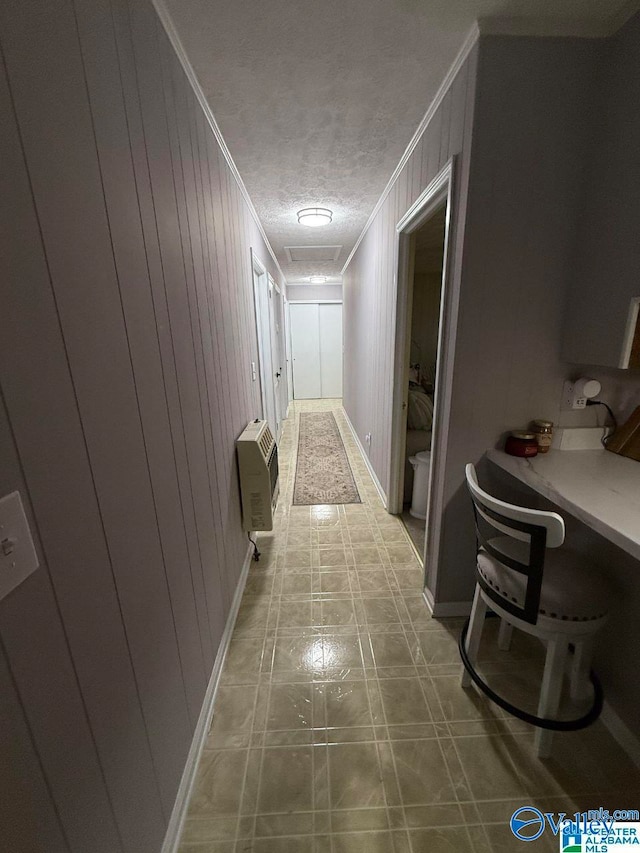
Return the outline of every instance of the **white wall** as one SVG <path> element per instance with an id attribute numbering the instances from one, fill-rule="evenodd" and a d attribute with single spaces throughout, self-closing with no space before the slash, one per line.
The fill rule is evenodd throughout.
<path id="1" fill-rule="evenodd" d="M 35 0 L 0 5 L 0 33 L 4 62 L 0 74 L 3 250 L 0 254 L 0 495 L 18 489 L 28 510 L 41 567 L 0 603 L 0 767 L 0 846 L 15 853 L 156 853 L 160 848 L 249 543 L 242 528 L 234 440 L 260 409 L 259 383 L 251 381 L 250 363 L 257 360 L 250 255 L 252 247 L 279 277 L 250 210 L 149 0 Z"/>
<path id="2" fill-rule="evenodd" d="M 287 286 L 287 298 L 289 301 L 298 300 L 342 300 L 343 290 L 341 284 L 309 285 L 298 285 L 292 284 Z"/>
<path id="3" fill-rule="evenodd" d="M 344 274 L 345 385 L 344 390 L 344 406 L 363 446 L 365 434 L 371 433 L 372 438 L 368 450 L 371 463 L 385 492 L 389 486 L 391 423 L 391 395 L 394 345 L 396 252 L 397 237 L 396 224 L 452 156 L 456 156 L 455 205 L 453 219 L 452 276 L 458 281 L 460 276 L 471 144 L 471 132 L 475 94 L 477 46 L 474 46 L 433 115 L 412 153 L 381 204 Z"/>

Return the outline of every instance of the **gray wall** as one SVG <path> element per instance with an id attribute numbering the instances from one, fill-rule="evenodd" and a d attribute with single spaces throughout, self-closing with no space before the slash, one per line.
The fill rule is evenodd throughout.
<path id="1" fill-rule="evenodd" d="M 567 425 L 594 422 L 603 415 L 592 409 L 577 413 L 559 413 L 563 379 L 586 373 L 603 381 L 603 399 L 609 399 L 623 418 L 639 403 L 637 373 L 568 364 L 562 357 L 564 305 L 578 243 L 583 181 L 589 173 L 594 108 L 600 101 L 602 64 L 609 46 L 604 40 L 536 39 L 491 36 L 480 39 L 477 78 L 470 77 L 470 90 L 475 92 L 472 146 L 466 130 L 459 163 L 469 173 L 463 240 L 460 246 L 460 206 L 455 214 L 457 230 L 454 241 L 460 279 L 460 302 L 456 336 L 450 436 L 446 452 L 446 506 L 442 522 L 442 547 L 439 577 L 426 580 L 437 602 L 470 601 L 474 580 L 473 519 L 462 478 L 466 461 L 481 462 L 481 477 L 508 497 L 534 505 L 537 497 L 481 460 L 487 448 L 499 445 L 505 432 L 541 416 Z M 371 461 L 385 488 L 388 474 L 395 259 L 395 225 L 426 182 L 419 182 L 410 193 L 403 174 L 393 190 L 405 189 L 395 209 L 373 223 L 345 275 L 345 341 L 348 351 L 345 406 L 361 438 L 374 425 Z M 623 616 L 606 628 L 598 647 L 596 662 L 612 707 L 630 727 L 635 729 L 640 692 L 629 683 L 628 662 L 638 657 L 637 622 L 640 597 L 637 562 L 569 517 L 566 525 L 571 546 L 608 568 Z M 366 371 L 369 383 L 356 381 Z"/>
<path id="2" fill-rule="evenodd" d="M 588 95 L 596 81 L 600 43 L 592 40 L 483 37 L 480 46 L 467 223 L 452 397 L 452 424 L 447 456 L 447 507 L 443 524 L 443 569 L 436 593 L 438 599 L 452 601 L 469 600 L 473 585 L 473 538 L 471 513 L 463 482 L 464 463 L 479 460 L 487 448 L 497 445 L 506 431 L 527 426 L 532 418 L 546 418 L 558 423 L 562 385 L 568 370 L 560 355 L 565 292 L 574 241 L 580 188 L 587 153 L 586 136 L 590 118 Z"/>
<path id="3" fill-rule="evenodd" d="M 342 284 L 326 284 L 324 285 L 287 285 L 287 298 L 289 301 L 296 300 L 342 300 L 343 292 Z"/>
<path id="4" fill-rule="evenodd" d="M 0 7 L 0 32 L 5 64 L 0 82 L 3 246 L 0 256 L 2 331 L 0 338 L 0 494 L 19 489 L 27 507 L 41 561 L 40 569 L 0 603 L 0 692 L 2 707 L 0 827 L 11 853 L 106 853 L 159 850 L 247 548 L 241 524 L 233 442 L 248 420 L 260 414 L 259 387 L 250 380 L 250 362 L 257 358 L 249 247 L 269 265 L 269 254 L 150 3 L 121 0 L 9 0 Z"/>
<path id="5" fill-rule="evenodd" d="M 603 59 L 601 75 L 602 88 L 595 102 L 591 152 L 583 192 L 579 233 L 576 243 L 571 288 L 567 305 L 563 354 L 568 361 L 618 367 L 631 297 L 640 296 L 640 240 L 637 235 L 640 218 L 640 38 L 640 12 L 626 24 L 607 44 Z"/>
<path id="6" fill-rule="evenodd" d="M 396 257 L 396 223 L 450 155 L 459 154 L 454 220 L 452 281 L 460 280 L 459 322 L 450 332 L 455 347 L 450 429 L 447 445 L 434 450 L 445 454 L 445 508 L 442 519 L 442 551 L 438 576 L 426 579 L 437 602 L 469 600 L 472 591 L 474 542 L 471 513 L 463 485 L 464 463 L 478 460 L 509 429 L 521 427 L 537 416 L 558 421 L 562 383 L 568 368 L 559 358 L 565 288 L 574 238 L 579 186 L 586 159 L 585 133 L 589 118 L 588 94 L 596 79 L 599 42 L 574 39 L 534 39 L 484 36 L 463 67 L 357 251 L 345 275 L 345 407 L 361 439 L 372 431 L 371 462 L 384 488 L 388 488 Z"/>

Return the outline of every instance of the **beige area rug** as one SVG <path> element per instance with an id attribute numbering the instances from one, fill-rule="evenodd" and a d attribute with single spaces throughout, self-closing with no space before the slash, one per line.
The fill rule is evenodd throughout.
<path id="1" fill-rule="evenodd" d="M 309 505 L 361 503 L 360 497 L 335 417 L 331 412 L 300 413 L 299 435 L 295 482 L 293 500 L 293 505 Z"/>

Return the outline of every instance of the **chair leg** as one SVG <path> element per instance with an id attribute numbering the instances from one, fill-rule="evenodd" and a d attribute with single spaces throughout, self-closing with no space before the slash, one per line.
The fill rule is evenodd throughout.
<path id="1" fill-rule="evenodd" d="M 477 658 L 487 609 L 487 605 L 482 597 L 480 585 L 476 584 L 469 626 L 465 644 L 465 649 L 470 662 L 475 665 Z M 471 678 L 465 667 L 463 667 L 461 682 L 462 687 L 467 688 L 471 686 L 472 682 Z"/>
<path id="2" fill-rule="evenodd" d="M 512 625 L 504 619 L 501 619 L 498 638 L 498 649 L 505 651 L 509 651 L 511 644 L 513 629 Z"/>
<path id="3" fill-rule="evenodd" d="M 580 701 L 586 698 L 591 692 L 591 687 L 589 678 L 593 648 L 593 636 L 588 636 L 579 641 L 574 641 L 575 650 L 571 667 L 570 684 L 570 694 L 573 701 Z"/>
<path id="4" fill-rule="evenodd" d="M 568 648 L 568 644 L 566 638 L 552 637 L 548 642 L 545 666 L 538 708 L 538 716 L 553 719 L 557 713 L 560 702 L 565 664 Z M 552 729 L 536 729 L 535 744 L 536 753 L 539 758 L 547 758 L 551 753 L 551 747 L 553 735 Z"/>

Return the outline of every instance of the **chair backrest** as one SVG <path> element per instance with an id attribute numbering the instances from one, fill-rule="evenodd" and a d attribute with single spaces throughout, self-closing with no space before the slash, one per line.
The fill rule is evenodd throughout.
<path id="1" fill-rule="evenodd" d="M 565 528 L 563 518 L 556 513 L 531 509 L 508 503 L 494 497 L 479 487 L 474 465 L 470 463 L 465 468 L 466 481 L 473 502 L 475 518 L 478 549 L 482 548 L 505 568 L 523 575 L 527 578 L 523 608 L 510 600 L 485 582 L 479 573 L 478 580 L 488 597 L 509 613 L 534 625 L 537 620 L 546 548 L 558 547 L 564 543 Z M 496 548 L 492 543 L 500 534 L 528 544 L 528 556 L 526 562 L 520 561 Z"/>

